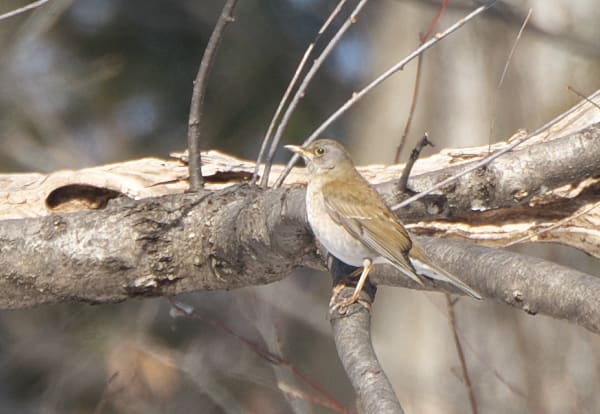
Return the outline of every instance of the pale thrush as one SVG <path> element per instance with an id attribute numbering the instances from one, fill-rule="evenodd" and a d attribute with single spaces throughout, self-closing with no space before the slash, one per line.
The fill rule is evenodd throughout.
<path id="1" fill-rule="evenodd" d="M 481 299 L 479 294 L 448 272 L 431 262 L 425 252 L 410 236 L 402 223 L 386 204 L 380 194 L 360 174 L 355 168 L 349 155 L 343 146 L 335 141 L 326 139 L 316 141 L 305 147 L 287 145 L 286 148 L 298 154 L 305 160 L 310 175 L 306 195 L 306 207 L 309 223 L 316 237 L 329 253 L 346 264 L 357 267 L 363 267 L 362 273 L 352 296 L 340 305 L 346 307 L 357 301 L 373 264 L 380 263 L 389 263 L 399 270 L 405 276 L 420 284 L 423 276 L 449 283 L 474 298 Z"/>

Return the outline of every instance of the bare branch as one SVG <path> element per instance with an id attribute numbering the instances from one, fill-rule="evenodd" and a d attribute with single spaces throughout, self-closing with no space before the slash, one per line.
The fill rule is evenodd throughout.
<path id="1" fill-rule="evenodd" d="M 297 190 L 271 191 L 263 194 L 242 184 L 218 192 L 188 193 L 136 201 L 124 199 L 114 200 L 103 210 L 49 216 L 33 219 L 5 220 L 0 227 L 0 288 L 4 292 L 0 301 L 0 308 L 19 308 L 37 304 L 76 301 L 95 303 L 117 302 L 133 297 L 170 295 L 201 289 L 225 289 L 272 282 L 284 277 L 301 264 L 320 265 L 314 254 L 313 236 L 305 229 L 303 193 Z"/>
<path id="2" fill-rule="evenodd" d="M 446 212 L 446 217 L 455 216 L 474 211 L 484 212 L 492 209 L 526 207 L 528 203 L 558 187 L 600 175 L 600 165 L 597 161 L 597 155 L 600 150 L 600 123 L 580 132 L 517 151 L 510 152 L 499 150 L 504 155 L 482 167 L 482 161 L 471 162 L 430 173 L 414 176 L 410 181 L 411 188 L 417 191 L 427 188 L 441 188 L 448 199 L 448 208 L 451 210 Z M 445 185 L 434 184 L 436 179 L 444 176 L 452 178 L 441 181 Z M 395 206 L 403 207 L 410 200 L 414 201 L 417 197 L 413 196 Z M 545 151 L 543 157 L 535 151 Z M 424 191 L 416 195 L 427 193 Z"/>
<path id="3" fill-rule="evenodd" d="M 281 120 L 277 128 L 275 135 L 271 144 L 261 182 L 261 186 L 266 187 L 268 180 L 273 159 L 279 145 L 280 140 L 292 114 L 297 106 L 300 100 L 304 95 L 307 87 L 322 64 L 341 39 L 350 26 L 355 23 L 359 13 L 366 4 L 368 0 L 360 0 L 351 14 L 331 40 L 319 56 L 313 63 L 313 65 L 303 80 Z"/>
<path id="4" fill-rule="evenodd" d="M 407 192 L 408 188 L 407 185 L 409 177 L 415 162 L 417 161 L 423 148 L 428 145 L 435 146 L 428 138 L 429 135 L 425 134 L 413 149 L 409 158 L 402 172 L 402 174 L 398 182 L 397 188 L 399 192 Z"/>
<path id="5" fill-rule="evenodd" d="M 464 383 L 466 387 L 471 407 L 472 414 L 478 414 L 478 407 L 471 380 L 463 349 L 458 332 L 455 308 L 454 307 L 455 303 L 449 294 L 445 294 L 449 319 L 449 323 L 452 330 L 455 344 L 460 363 Z"/>
<path id="6" fill-rule="evenodd" d="M 136 297 L 172 295 L 201 289 L 229 289 L 278 281 L 300 265 L 323 268 L 323 263 L 315 254 L 314 238 L 306 226 L 304 192 L 298 189 L 261 190 L 240 185 L 216 192 L 180 194 L 153 199 L 113 201 L 103 210 L 16 220 L 5 220 L 0 227 L 0 290 L 0 309 L 20 308 L 39 304 L 76 301 L 94 303 L 114 302 Z M 428 238 L 422 241 L 431 257 L 486 297 L 520 308 L 532 314 L 541 313 L 578 324 L 593 332 L 600 333 L 600 279 L 538 259 L 509 252 L 451 241 Z M 394 270 L 385 266 L 376 266 L 371 280 L 379 284 L 417 288 Z"/>
<path id="7" fill-rule="evenodd" d="M 409 133 L 413 117 L 416 109 L 421 79 L 422 68 L 424 53 L 418 56 L 416 72 L 412 98 L 408 116 L 407 119 L 404 130 L 397 147 L 394 159 L 394 163 L 398 163 Z M 419 37 L 421 46 L 431 35 L 437 26 L 442 16 L 445 12 L 449 4 L 449 0 L 444 0 L 441 5 L 436 15 L 432 21 L 429 28 L 426 33 Z"/>
<path id="8" fill-rule="evenodd" d="M 194 82 L 188 125 L 189 174 L 190 182 L 190 189 L 193 191 L 199 191 L 203 186 L 202 165 L 200 143 L 201 145 L 201 125 L 203 114 L 203 104 L 208 83 L 209 75 L 226 26 L 228 23 L 233 21 L 233 12 L 239 0 L 227 0 L 223 8 L 220 16 L 214 28 L 204 52 L 196 78 Z"/>
<path id="9" fill-rule="evenodd" d="M 287 102 L 303 70 L 305 65 L 312 53 L 316 44 L 322 35 L 327 29 L 331 23 L 339 13 L 345 4 L 347 0 L 341 0 L 334 9 L 318 32 L 316 37 L 306 50 L 296 69 L 295 73 L 286 90 L 277 108 L 266 133 L 263 139 L 250 184 L 254 185 L 258 177 L 259 168 L 263 160 L 266 149 L 272 137 L 276 125 L 279 120 L 281 113 Z"/>
<path id="10" fill-rule="evenodd" d="M 568 86 L 568 90 L 587 102 L 594 106 L 598 109 L 600 110 L 600 105 L 592 100 L 591 97 L 588 97 L 582 94 L 570 86 Z"/>
<path id="11" fill-rule="evenodd" d="M 10 18 L 25 12 L 39 7 L 48 2 L 48 0 L 38 0 L 20 8 L 18 8 L 9 12 L 0 15 L 0 20 L 2 20 Z"/>
<path id="12" fill-rule="evenodd" d="M 498 106 L 498 102 L 499 92 L 501 89 L 504 82 L 505 77 L 508 71 L 512 58 L 526 26 L 529 21 L 532 14 L 532 9 L 530 8 L 527 15 L 524 20 L 520 28 L 514 41 L 506 61 L 496 89 L 496 95 L 495 93 L 494 104 L 493 117 L 490 125 L 489 142 L 492 142 L 496 119 L 496 115 Z"/>
<path id="13" fill-rule="evenodd" d="M 400 414 L 404 412 L 393 390 L 392 386 L 379 363 L 374 351 L 370 334 L 370 307 L 375 295 L 375 288 L 368 283 L 361 293 L 360 302 L 350 306 L 347 313 L 340 315 L 337 308 L 330 307 L 329 316 L 339 357 L 359 399 L 359 412 L 367 414 Z M 334 258 L 331 258 L 330 265 L 332 277 L 336 286 L 354 269 Z M 348 285 L 340 295 L 352 296 L 354 288 Z"/>
<path id="14" fill-rule="evenodd" d="M 511 151 L 516 147 L 524 143 L 529 140 L 537 137 L 545 132 L 563 119 L 567 117 L 573 112 L 575 112 L 580 105 L 579 105 L 562 114 L 558 117 L 547 123 L 533 132 L 525 136 L 515 140 L 510 144 L 480 161 L 473 164 L 464 170 L 432 186 L 428 189 L 407 199 L 392 207 L 393 210 L 397 210 L 423 197 L 432 192 L 442 188 L 452 183 L 463 176 L 489 164 L 494 160 Z M 597 91 L 589 98 L 592 99 L 600 95 L 600 91 Z"/>
<path id="15" fill-rule="evenodd" d="M 422 45 L 406 57 L 379 76 L 365 87 L 359 91 L 354 93 L 351 98 L 347 101 L 324 122 L 304 141 L 303 145 L 306 145 L 318 138 L 328 127 L 351 107 L 355 104 L 371 91 L 397 72 L 403 69 L 405 65 L 423 53 L 437 43 L 482 13 L 489 8 L 492 7 L 496 0 L 493 0 L 487 4 L 479 7 L 447 29 Z M 294 155 L 288 163 L 286 168 L 276 181 L 275 187 L 279 187 L 285 179 L 298 159 L 298 155 Z"/>
<path id="16" fill-rule="evenodd" d="M 247 347 L 267 362 L 286 369 L 299 380 L 303 382 L 319 395 L 316 395 L 279 384 L 280 389 L 284 392 L 290 392 L 299 396 L 314 404 L 321 405 L 340 413 L 349 414 L 349 411 L 332 395 L 320 384 L 314 379 L 286 357 L 271 351 L 261 343 L 251 339 L 237 332 L 220 320 L 212 318 L 200 312 L 188 304 L 176 300 L 172 298 L 168 298 L 171 305 L 179 314 L 192 319 L 203 322 L 224 333 L 231 336 Z"/>
<path id="17" fill-rule="evenodd" d="M 444 265 L 445 269 L 456 275 L 487 298 L 521 309 L 532 315 L 543 314 L 559 319 L 564 319 L 581 326 L 595 333 L 600 333 L 600 303 L 597 299 L 600 295 L 600 277 L 590 275 L 537 258 L 493 248 L 489 248 L 462 242 L 419 236 L 418 240 L 422 243 L 433 260 Z M 368 276 L 377 284 L 405 286 L 410 284 L 405 280 L 401 280 L 391 266 L 381 266 L 378 270 Z M 411 283 L 410 287 L 419 288 Z"/>
<path id="18" fill-rule="evenodd" d="M 366 308 L 361 307 L 348 316 L 332 318 L 331 323 L 335 341 L 338 348 L 338 353 L 346 371 L 360 399 L 360 403 L 364 413 L 404 413 L 395 396 L 392 388 L 378 362 L 372 348 L 370 333 L 370 314 Z"/>

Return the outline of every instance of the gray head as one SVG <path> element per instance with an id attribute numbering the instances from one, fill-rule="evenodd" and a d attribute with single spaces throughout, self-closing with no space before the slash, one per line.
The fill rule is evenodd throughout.
<path id="1" fill-rule="evenodd" d="M 331 170 L 336 167 L 353 167 L 351 159 L 345 148 L 339 142 L 329 139 L 322 139 L 317 140 L 305 147 L 290 145 L 285 146 L 285 148 L 301 156 L 304 160 L 310 173 L 317 174 Z"/>

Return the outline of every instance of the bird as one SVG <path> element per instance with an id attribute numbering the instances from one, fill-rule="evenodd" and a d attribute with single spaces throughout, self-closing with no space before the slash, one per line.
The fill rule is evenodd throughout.
<path id="1" fill-rule="evenodd" d="M 421 285 L 423 277 L 439 280 L 450 284 L 477 300 L 482 298 L 480 294 L 450 273 L 431 261 L 424 249 L 414 240 L 398 217 L 394 214 L 378 191 L 357 171 L 347 150 L 337 141 L 330 139 L 319 139 L 306 146 L 286 145 L 285 148 L 299 155 L 304 159 L 309 175 L 306 193 L 306 209 L 309 224 L 316 238 L 332 256 L 349 265 L 363 269 L 352 296 L 339 303 L 341 309 L 345 309 L 357 301 L 368 276 L 374 264 L 387 263 L 392 265 L 406 277 Z"/>

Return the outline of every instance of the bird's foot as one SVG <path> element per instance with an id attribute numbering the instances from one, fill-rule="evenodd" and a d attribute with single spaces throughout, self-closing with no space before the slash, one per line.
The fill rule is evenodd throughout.
<path id="1" fill-rule="evenodd" d="M 347 313 L 350 306 L 356 303 L 360 304 L 364 307 L 369 311 L 371 310 L 371 305 L 369 301 L 365 300 L 359 298 L 361 291 L 356 291 L 349 297 L 341 297 L 342 293 L 347 286 L 342 284 L 338 284 L 333 289 L 332 294 L 329 305 L 330 311 L 332 313 L 337 311 L 339 314 L 343 315 Z"/>

